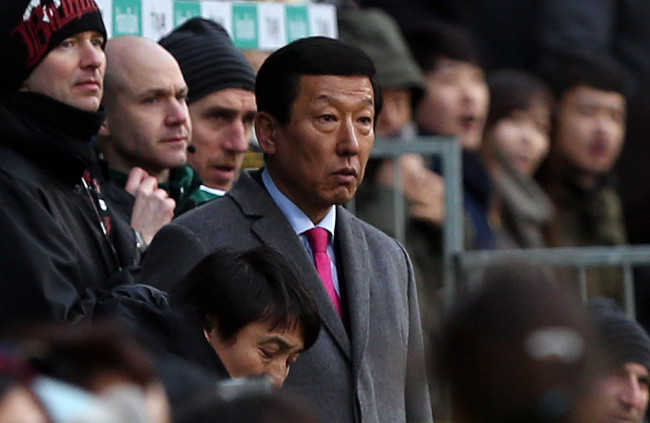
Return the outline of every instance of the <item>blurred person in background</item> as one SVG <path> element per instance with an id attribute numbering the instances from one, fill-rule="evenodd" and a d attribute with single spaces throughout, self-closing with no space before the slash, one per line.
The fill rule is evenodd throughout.
<path id="1" fill-rule="evenodd" d="M 497 246 L 504 248 L 538 248 L 545 247 L 544 233 L 550 224 L 554 213 L 551 201 L 533 177 L 536 171 L 549 152 L 549 140 L 551 128 L 552 94 L 543 81 L 530 74 L 515 70 L 501 70 L 488 75 L 491 103 L 481 148 L 481 153 L 493 181 L 495 190 L 493 194 L 490 217 L 497 236 Z"/>
<path id="2" fill-rule="evenodd" d="M 547 240 L 549 246 L 604 246 L 625 245 L 627 241 L 620 198 L 614 187 L 613 170 L 623 146 L 626 127 L 626 80 L 622 69 L 614 62 L 605 58 L 589 55 L 559 54 L 549 58 L 540 67 L 541 73 L 553 92 L 556 104 L 549 155 L 540 169 L 539 180 L 551 199 L 556 210 L 556 217 L 548 229 Z M 623 296 L 622 275 L 620 269 L 608 268 L 588 269 L 588 295 L 593 296 L 605 296 L 622 301 Z"/>
<path id="3" fill-rule="evenodd" d="M 596 423 L 616 423 L 620 422 L 639 423 L 644 421 L 649 399 L 650 381 L 650 338 L 645 330 L 634 320 L 626 316 L 612 299 L 596 298 L 589 301 L 588 308 L 599 335 L 599 339 L 603 347 L 606 360 L 606 372 L 596 384 L 606 411 L 596 419 Z"/>
<path id="4" fill-rule="evenodd" d="M 446 318 L 442 338 L 437 349 L 436 374 L 449 389 L 452 409 L 452 420 L 461 423 L 494 423 L 498 422 L 521 423 L 588 423 L 598 419 L 604 411 L 595 383 L 603 372 L 595 333 L 586 310 L 578 297 L 562 286 L 546 278 L 539 269 L 524 263 L 511 263 L 511 265 L 488 269 L 482 284 L 459 300 Z"/>

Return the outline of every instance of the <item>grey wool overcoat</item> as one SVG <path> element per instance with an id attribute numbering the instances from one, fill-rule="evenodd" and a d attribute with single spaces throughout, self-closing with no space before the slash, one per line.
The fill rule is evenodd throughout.
<path id="1" fill-rule="evenodd" d="M 315 405 L 323 423 L 391 423 L 432 421 L 424 364 L 422 334 L 413 271 L 407 254 L 400 244 L 373 227 L 363 222 L 342 207 L 338 207 L 335 238 L 338 245 L 338 270 L 347 301 L 348 321 L 347 329 L 335 310 L 308 253 L 282 212 L 276 205 L 261 183 L 261 171 L 243 173 L 231 191 L 227 195 L 183 215 L 161 229 L 152 242 L 143 261 L 142 282 L 168 291 L 201 259 L 216 249 L 225 247 L 243 249 L 264 245 L 276 248 L 292 259 L 306 280 L 314 296 L 323 321 L 323 329 L 317 343 L 293 364 L 284 389 L 297 393 Z"/>

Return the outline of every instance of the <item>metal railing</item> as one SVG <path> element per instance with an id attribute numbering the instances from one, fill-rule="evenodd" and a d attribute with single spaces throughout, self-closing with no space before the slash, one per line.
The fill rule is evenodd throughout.
<path id="1" fill-rule="evenodd" d="M 587 299 L 587 269 L 593 267 L 614 266 L 622 268 L 623 280 L 623 296 L 625 313 L 632 317 L 636 316 L 634 292 L 633 266 L 650 265 L 650 246 L 582 247 L 468 251 L 464 250 L 462 175 L 461 152 L 459 145 L 453 137 L 421 137 L 412 141 L 398 143 L 378 140 L 371 154 L 373 158 L 396 158 L 404 154 L 415 153 L 426 157 L 437 156 L 441 161 L 445 193 L 445 217 L 443 229 L 443 273 L 445 306 L 451 305 L 455 299 L 459 280 L 478 280 L 488 266 L 509 264 L 513 261 L 555 267 L 574 267 L 578 272 L 578 282 L 583 299 Z M 403 195 L 400 189 L 395 189 L 393 200 L 395 221 L 394 225 L 396 237 L 404 244 L 405 238 L 405 229 L 404 225 L 406 212 Z M 394 187 L 402 187 L 402 176 L 398 166 L 395 174 Z"/>

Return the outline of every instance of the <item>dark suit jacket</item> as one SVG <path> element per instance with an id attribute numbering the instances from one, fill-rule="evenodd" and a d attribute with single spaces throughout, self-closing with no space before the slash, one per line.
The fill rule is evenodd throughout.
<path id="1" fill-rule="evenodd" d="M 183 215 L 161 229 L 151 244 L 143 262 L 142 282 L 168 290 L 178 281 L 204 256 L 220 247 L 243 249 L 269 244 L 292 258 L 310 286 L 323 320 L 323 330 L 316 344 L 301 356 L 291 369 L 284 387 L 305 397 L 316 406 L 324 423 L 375 423 L 421 422 L 432 420 L 424 366 L 421 327 L 413 271 L 405 250 L 393 239 L 355 217 L 342 207 L 337 208 L 336 237 L 340 256 L 337 261 L 342 278 L 349 317 L 349 327 L 347 331 L 334 308 L 309 255 L 288 221 L 264 188 L 258 171 L 243 174 L 229 194 Z"/>

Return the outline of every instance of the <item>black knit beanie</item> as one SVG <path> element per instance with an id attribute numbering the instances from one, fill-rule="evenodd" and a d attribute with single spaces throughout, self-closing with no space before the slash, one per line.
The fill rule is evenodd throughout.
<path id="1" fill-rule="evenodd" d="M 106 30 L 97 4 L 92 0 L 0 0 L 0 55 L 3 63 L 0 69 L 0 87 L 9 90 L 17 90 L 33 70 L 51 50 L 67 38 L 84 31 L 96 31 L 100 33 L 106 38 Z"/>
<path id="2" fill-rule="evenodd" d="M 243 55 L 234 45 L 225 29 L 216 22 L 202 18 L 192 18 L 163 38 L 158 42 L 164 47 L 171 52 L 178 62 L 189 88 L 188 103 L 192 103 L 213 92 L 229 88 L 238 88 L 254 92 L 255 78 L 255 73 L 252 67 Z"/>
<path id="3" fill-rule="evenodd" d="M 634 320 L 627 317 L 620 309 L 614 300 L 603 298 L 596 298 L 589 301 L 588 306 L 596 327 L 600 334 L 604 348 L 615 365 L 622 365 L 629 362 L 641 364 L 650 370 L 650 338 L 645 330 Z"/>

